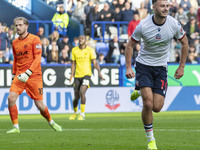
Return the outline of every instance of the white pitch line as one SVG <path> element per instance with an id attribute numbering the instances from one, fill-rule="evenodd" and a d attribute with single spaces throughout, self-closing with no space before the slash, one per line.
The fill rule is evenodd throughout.
<path id="1" fill-rule="evenodd" d="M 101 128 L 103 129 L 63 129 L 63 131 L 109 131 L 107 130 L 112 131 L 144 131 L 144 129 L 107 129 Z M 200 132 L 200 129 L 195 129 L 197 130 L 193 129 L 154 129 L 154 131 L 158 131 L 169 132 L 173 132 L 171 131 L 176 132 Z M 45 131 L 52 131 L 52 129 L 19 129 L 22 131 L 34 131 L 38 132 Z M 0 129 L 0 131 L 6 131 L 9 129 Z"/>

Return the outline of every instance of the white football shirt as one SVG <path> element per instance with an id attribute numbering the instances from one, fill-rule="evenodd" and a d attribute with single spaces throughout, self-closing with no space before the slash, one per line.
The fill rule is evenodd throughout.
<path id="1" fill-rule="evenodd" d="M 154 66 L 166 66 L 167 64 L 168 56 L 168 52 L 169 52 L 173 37 L 175 37 L 180 40 L 181 39 L 185 36 L 185 32 L 181 26 L 181 24 L 174 18 L 170 16 L 167 16 L 166 21 L 161 25 L 155 24 L 153 17 L 153 15 L 149 15 L 151 16 L 148 16 L 144 19 L 140 21 L 132 35 L 132 40 L 138 42 L 142 39 L 144 44 L 143 49 L 142 47 L 136 59 L 136 61 L 145 65 Z"/>

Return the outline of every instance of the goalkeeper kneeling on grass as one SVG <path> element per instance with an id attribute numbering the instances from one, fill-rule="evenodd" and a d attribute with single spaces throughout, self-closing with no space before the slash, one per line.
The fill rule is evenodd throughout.
<path id="1" fill-rule="evenodd" d="M 28 21 L 26 18 L 22 17 L 18 17 L 14 19 L 14 22 L 19 38 L 14 40 L 12 44 L 14 57 L 13 68 L 12 82 L 8 98 L 8 107 L 10 116 L 13 124 L 13 128 L 10 130 L 6 132 L 9 133 L 20 133 L 20 130 L 18 120 L 18 110 L 16 105 L 16 101 L 19 95 L 25 90 L 28 95 L 33 99 L 36 106 L 40 111 L 41 115 L 47 120 L 49 124 L 55 131 L 59 131 L 60 132 L 62 131 L 62 127 L 54 122 L 51 117 L 49 112 L 47 106 L 44 105 L 43 100 L 43 86 L 41 66 L 41 56 L 42 50 L 41 43 L 39 37 L 36 36 L 27 32 L 28 28 Z"/>

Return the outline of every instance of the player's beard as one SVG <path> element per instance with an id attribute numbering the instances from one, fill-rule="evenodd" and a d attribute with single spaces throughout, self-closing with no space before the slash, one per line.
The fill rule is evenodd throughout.
<path id="1" fill-rule="evenodd" d="M 167 13 L 166 11 L 167 15 L 163 15 L 163 12 L 158 12 L 157 15 L 160 19 L 165 19 L 166 18 L 168 14 L 168 11 Z"/>
<path id="2" fill-rule="evenodd" d="M 26 32 L 26 30 L 21 30 L 17 32 L 20 37 L 24 35 Z"/>
<path id="3" fill-rule="evenodd" d="M 82 43 L 79 42 L 80 47 L 84 47 L 86 44 L 86 42 L 82 42 Z"/>

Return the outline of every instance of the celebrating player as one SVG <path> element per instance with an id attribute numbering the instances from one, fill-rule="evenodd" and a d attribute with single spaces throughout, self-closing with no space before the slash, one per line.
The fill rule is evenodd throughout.
<path id="1" fill-rule="evenodd" d="M 175 73 L 174 77 L 179 80 L 184 74 L 184 69 L 188 51 L 188 41 L 185 35 L 185 32 L 182 28 L 179 22 L 172 17 L 168 15 L 169 8 L 170 6 L 168 0 L 152 0 L 153 5 L 154 15 L 151 15 L 142 20 L 136 28 L 127 44 L 125 55 L 126 59 L 126 77 L 131 78 L 135 77 L 135 74 L 131 67 L 131 60 L 133 52 L 133 48 L 137 42 L 139 42 L 142 37 L 144 44 L 144 48 L 140 50 L 140 52 L 136 60 L 136 82 L 136 90 L 140 89 L 140 93 L 136 91 L 132 95 L 132 100 L 136 99 L 141 93 L 141 95 L 143 100 L 142 119 L 144 126 L 148 143 L 148 149 L 157 149 L 153 132 L 153 116 L 152 111 L 156 112 L 160 112 L 164 104 L 164 101 L 167 89 L 167 63 L 168 53 L 172 40 L 175 36 L 181 43 L 182 47 L 181 54 L 182 52 L 180 63 L 178 68 Z"/>
<path id="2" fill-rule="evenodd" d="M 69 120 L 75 120 L 77 116 L 79 118 L 76 120 L 85 120 L 85 107 L 86 99 L 85 94 L 90 84 L 90 77 L 92 73 L 91 68 L 91 60 L 94 66 L 98 71 L 100 78 L 103 79 L 103 78 L 100 72 L 100 68 L 99 65 L 96 60 L 96 56 L 95 51 L 88 46 L 86 44 L 86 37 L 82 35 L 79 38 L 79 46 L 76 47 L 72 49 L 72 59 L 71 72 L 70 81 L 71 83 L 73 76 L 75 70 L 74 92 L 74 98 L 73 102 L 74 114 L 69 117 Z M 80 109 L 81 107 L 81 113 L 79 117 L 77 112 L 78 108 L 78 101 L 80 97 L 81 99 L 81 104 Z"/>
<path id="3" fill-rule="evenodd" d="M 13 41 L 12 47 L 13 47 L 14 60 L 13 65 L 13 71 L 12 80 L 13 78 L 12 84 L 10 88 L 10 92 L 8 98 L 8 107 L 11 119 L 13 123 L 13 128 L 10 130 L 6 132 L 9 133 L 20 133 L 20 131 L 18 121 L 18 112 L 16 104 L 16 101 L 19 95 L 26 89 L 26 93 L 34 100 L 35 104 L 40 111 L 41 115 L 48 121 L 50 126 L 56 131 L 57 131 L 61 132 L 62 130 L 61 126 L 60 126 L 53 121 L 51 117 L 47 107 L 44 105 L 43 100 L 43 84 L 42 79 L 41 62 L 41 58 L 42 50 L 41 43 L 39 37 L 32 34 L 28 33 L 28 21 L 26 18 L 22 17 L 18 17 L 14 19 L 14 23 L 16 28 L 17 33 L 19 34 L 19 38 Z"/>

